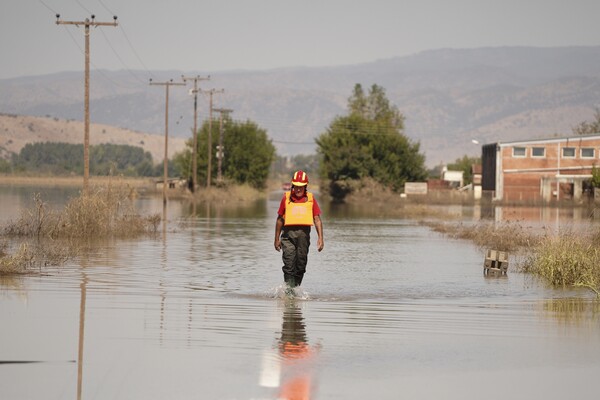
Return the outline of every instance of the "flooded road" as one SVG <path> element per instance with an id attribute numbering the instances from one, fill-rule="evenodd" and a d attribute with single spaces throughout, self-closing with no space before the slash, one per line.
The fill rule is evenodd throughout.
<path id="1" fill-rule="evenodd" d="M 282 296 L 281 254 L 272 249 L 277 200 L 237 209 L 170 201 L 165 236 L 99 243 L 89 254 L 40 275 L 0 279 L 0 399 L 267 399 L 290 398 L 333 399 L 512 399 L 531 398 L 559 399 L 597 395 L 600 385 L 600 306 L 586 290 L 553 289 L 511 268 L 505 277 L 483 277 L 483 253 L 469 242 L 449 239 L 412 220 L 379 218 L 342 212 L 324 207 L 325 250 L 320 253 L 311 248 L 307 273 L 295 300 Z M 15 217 L 28 195 L 0 189 L 0 221 Z M 162 200 L 141 199 L 138 206 L 145 214 L 162 209 Z"/>

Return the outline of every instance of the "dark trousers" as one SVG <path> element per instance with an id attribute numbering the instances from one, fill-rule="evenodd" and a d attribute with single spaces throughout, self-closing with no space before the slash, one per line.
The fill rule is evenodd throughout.
<path id="1" fill-rule="evenodd" d="M 293 287 L 300 285 L 306 270 L 310 241 L 310 227 L 300 227 L 288 228 L 284 227 L 281 238 L 283 267 L 284 279 L 286 283 Z"/>

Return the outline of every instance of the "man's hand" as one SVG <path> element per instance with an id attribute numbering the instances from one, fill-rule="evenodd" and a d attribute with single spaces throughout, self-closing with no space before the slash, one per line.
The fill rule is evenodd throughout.
<path id="1" fill-rule="evenodd" d="M 315 229 L 316 227 L 318 237 L 317 244 L 317 249 L 319 253 L 323 250 L 324 246 L 323 231 L 323 227 L 322 222 L 320 216 L 315 216 L 314 219 Z"/>
<path id="2" fill-rule="evenodd" d="M 274 246 L 275 250 L 279 252 L 281 249 L 281 239 L 280 241 L 281 231 L 284 224 L 284 219 L 280 216 L 278 216 L 276 220 L 275 229 L 275 233 Z"/>
<path id="3" fill-rule="evenodd" d="M 323 250 L 324 246 L 324 242 L 321 236 L 317 241 L 317 248 L 318 252 L 321 252 Z"/>

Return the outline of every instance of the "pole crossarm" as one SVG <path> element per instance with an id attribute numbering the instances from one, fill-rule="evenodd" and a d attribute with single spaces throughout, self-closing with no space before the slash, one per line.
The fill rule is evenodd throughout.
<path id="1" fill-rule="evenodd" d="M 57 17 L 56 24 L 59 25 L 74 25 L 78 26 L 82 25 L 88 27 L 93 26 L 91 27 L 106 26 L 118 26 L 117 15 L 113 17 L 114 22 L 103 22 L 95 21 L 95 16 L 92 14 L 91 19 L 87 18 L 83 21 L 64 21 L 60 20 L 60 14 L 56 14 L 56 19 Z"/>
<path id="2" fill-rule="evenodd" d="M 217 108 L 213 108 L 213 111 L 225 114 L 226 116 L 229 113 L 233 112 L 233 109 Z"/>
<path id="3" fill-rule="evenodd" d="M 151 78 L 150 80 L 150 85 L 172 86 L 184 86 L 187 84 L 180 82 L 167 81 L 165 82 L 153 82 Z"/>

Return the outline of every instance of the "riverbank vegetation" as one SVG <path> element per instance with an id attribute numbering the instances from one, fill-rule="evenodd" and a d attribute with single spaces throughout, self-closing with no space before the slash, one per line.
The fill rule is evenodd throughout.
<path id="1" fill-rule="evenodd" d="M 600 298 L 600 231 L 596 231 L 588 234 L 567 232 L 552 236 L 546 236 L 535 246 L 526 258 L 522 266 L 523 271 L 538 275 L 551 285 L 558 286 L 567 286 L 582 287 L 591 290 Z"/>
<path id="2" fill-rule="evenodd" d="M 538 276 L 550 285 L 560 287 L 581 287 L 593 291 L 600 299 L 600 230 L 596 229 L 589 232 L 550 232 L 544 229 L 527 228 L 518 222 L 506 222 L 502 223 L 486 222 L 480 222 L 469 225 L 461 223 L 437 222 L 424 222 L 435 231 L 453 238 L 469 240 L 476 244 L 480 249 L 493 249 L 519 255 L 517 269 Z"/>
<path id="3" fill-rule="evenodd" d="M 454 223 L 431 221 L 424 223 L 430 227 L 435 231 L 441 233 L 453 238 L 469 240 L 482 249 L 492 249 L 500 251 L 513 252 L 519 252 L 528 249 L 534 248 L 542 241 L 545 236 L 544 232 L 539 232 L 531 228 L 527 228 L 518 222 L 510 221 L 501 223 L 485 222 L 479 222 L 474 224 Z"/>
<path id="4" fill-rule="evenodd" d="M 104 187 L 94 187 L 89 194 L 72 198 L 66 205 L 63 210 L 57 211 L 51 208 L 42 198 L 40 194 L 35 194 L 32 206 L 21 211 L 20 216 L 1 227 L 0 262 L 0 274 L 30 273 L 44 265 L 59 265 L 75 255 L 92 240 L 108 238 L 129 238 L 156 233 L 161 219 L 159 214 L 145 216 L 137 213 L 129 196 L 131 192 L 128 187 L 108 185 Z"/>

